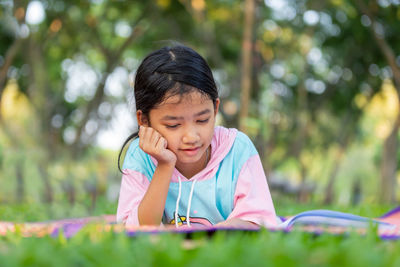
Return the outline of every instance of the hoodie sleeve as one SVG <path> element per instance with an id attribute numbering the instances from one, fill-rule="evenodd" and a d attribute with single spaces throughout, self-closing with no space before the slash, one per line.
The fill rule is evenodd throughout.
<path id="1" fill-rule="evenodd" d="M 258 153 L 250 157 L 243 166 L 239 175 L 234 196 L 234 206 L 233 210 L 227 219 L 236 218 L 255 223 L 262 226 L 273 226 L 277 224 L 275 211 L 265 175 Z"/>
<path id="2" fill-rule="evenodd" d="M 127 225 L 132 225 L 139 226 L 138 213 L 138 209 L 139 205 L 147 190 L 149 185 L 149 181 L 145 175 L 139 172 L 127 169 L 125 169 L 123 174 L 122 179 L 119 198 L 117 212 L 117 221 Z"/>

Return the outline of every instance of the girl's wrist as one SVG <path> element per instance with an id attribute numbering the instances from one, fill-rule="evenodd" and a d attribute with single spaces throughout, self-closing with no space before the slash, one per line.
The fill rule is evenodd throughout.
<path id="1" fill-rule="evenodd" d="M 172 174 L 172 172 L 175 167 L 175 162 L 158 162 L 158 164 L 156 168 L 161 169 L 163 171 L 171 171 Z"/>
<path id="2" fill-rule="evenodd" d="M 163 154 L 162 152 L 159 156 L 155 156 L 156 159 L 159 165 L 168 166 L 174 168 L 176 163 L 177 159 L 176 155 L 171 151 L 167 149 L 166 148 Z"/>

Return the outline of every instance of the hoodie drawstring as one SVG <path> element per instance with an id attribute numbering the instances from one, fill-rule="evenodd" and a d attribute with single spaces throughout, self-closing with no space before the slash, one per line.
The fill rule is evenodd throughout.
<path id="1" fill-rule="evenodd" d="M 175 224 L 176 228 L 180 227 L 178 225 L 178 215 L 179 205 L 181 194 L 181 189 L 182 185 L 180 176 L 178 176 L 179 184 L 179 190 L 177 199 L 176 203 L 175 214 Z"/>
<path id="2" fill-rule="evenodd" d="M 186 214 L 187 226 L 191 227 L 190 226 L 190 212 L 192 197 L 196 180 L 194 180 L 192 184 L 190 193 L 188 202 L 187 215 Z"/>
<path id="3" fill-rule="evenodd" d="M 180 176 L 178 176 L 179 186 L 178 197 L 177 197 L 175 213 L 175 225 L 177 229 L 179 227 L 178 220 L 178 213 L 181 195 L 181 192 L 182 184 Z M 192 184 L 188 202 L 187 214 L 186 215 L 187 226 L 191 227 L 190 226 L 190 211 L 193 193 L 196 180 L 194 180 Z"/>

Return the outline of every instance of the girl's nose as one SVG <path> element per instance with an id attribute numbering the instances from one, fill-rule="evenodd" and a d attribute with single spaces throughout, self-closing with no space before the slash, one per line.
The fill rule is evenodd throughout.
<path id="1" fill-rule="evenodd" d="M 199 135 L 195 128 L 194 127 L 186 130 L 183 136 L 183 142 L 186 143 L 195 143 L 199 141 L 200 140 L 200 136 Z"/>

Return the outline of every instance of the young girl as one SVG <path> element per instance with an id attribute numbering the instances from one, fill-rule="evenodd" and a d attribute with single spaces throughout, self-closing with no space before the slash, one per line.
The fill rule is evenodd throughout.
<path id="1" fill-rule="evenodd" d="M 276 225 L 275 212 L 266 179 L 257 151 L 248 137 L 235 129 L 215 127 L 215 120 L 220 102 L 215 82 L 211 71 L 205 60 L 192 49 L 184 46 L 162 48 L 148 55 L 143 61 L 137 70 L 134 87 L 137 119 L 140 131 L 132 135 L 125 142 L 119 154 L 118 163 L 123 149 L 127 142 L 138 136 L 130 145 L 126 153 L 123 165 L 123 173 L 117 213 L 117 221 L 132 225 L 158 225 L 162 224 L 210 226 L 215 225 L 238 227 L 247 227 Z"/>

